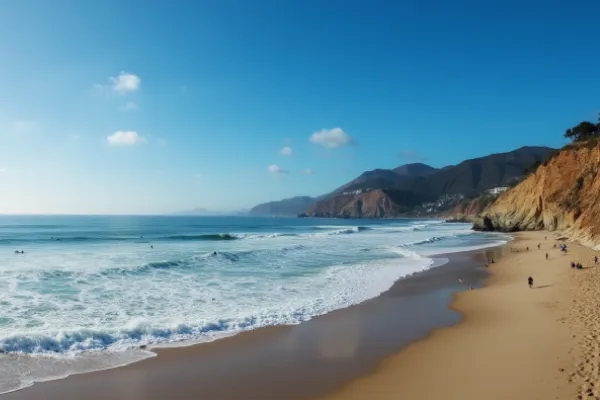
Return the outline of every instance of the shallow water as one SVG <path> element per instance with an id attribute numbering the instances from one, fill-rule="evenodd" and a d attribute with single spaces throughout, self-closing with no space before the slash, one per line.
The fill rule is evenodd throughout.
<path id="1" fill-rule="evenodd" d="M 74 373 L 113 367 L 148 357 L 153 353 L 139 350 L 140 346 L 207 340 L 265 326 L 300 323 L 313 317 L 375 297 L 390 288 L 397 279 L 433 267 L 432 255 L 502 244 L 507 239 L 501 235 L 474 233 L 467 224 L 447 224 L 432 220 L 356 221 L 230 217 L 0 217 L 0 346 L 5 353 L 0 359 L 0 391 L 12 390 L 35 381 L 54 378 Z M 25 254 L 15 254 L 14 250 L 24 250 Z"/>

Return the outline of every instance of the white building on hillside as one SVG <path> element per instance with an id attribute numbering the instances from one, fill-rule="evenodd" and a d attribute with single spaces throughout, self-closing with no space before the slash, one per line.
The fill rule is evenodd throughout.
<path id="1" fill-rule="evenodd" d="M 506 191 L 509 188 L 507 187 L 496 187 L 485 191 L 488 193 L 493 195 L 497 195 L 502 193 Z"/>

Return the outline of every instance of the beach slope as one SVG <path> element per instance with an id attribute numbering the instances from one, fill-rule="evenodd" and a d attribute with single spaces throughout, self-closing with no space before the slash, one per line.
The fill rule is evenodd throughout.
<path id="1" fill-rule="evenodd" d="M 491 399 L 574 399 L 578 394 L 590 394 L 594 369 L 586 366 L 585 360 L 578 366 L 585 349 L 578 341 L 580 336 L 585 336 L 587 327 L 579 322 L 586 316 L 585 307 L 573 308 L 573 302 L 582 301 L 578 288 L 595 269 L 591 266 L 594 253 L 590 249 L 571 244 L 567 256 L 553 247 L 555 236 L 543 232 L 517 233 L 516 240 L 509 244 L 510 249 L 503 258 L 490 266 L 491 275 L 484 289 L 463 292 L 456 295 L 452 307 L 463 314 L 465 321 L 455 326 L 434 331 L 428 338 L 410 345 L 399 353 L 384 360 L 374 372 L 349 384 L 340 390 L 323 398 L 328 400 L 391 399 L 443 399 L 448 400 Z M 570 269 L 570 260 L 578 260 L 591 267 L 582 270 Z M 534 288 L 530 289 L 526 283 L 529 276 L 534 277 Z M 549 252 L 549 260 L 545 259 L 545 252 Z"/>

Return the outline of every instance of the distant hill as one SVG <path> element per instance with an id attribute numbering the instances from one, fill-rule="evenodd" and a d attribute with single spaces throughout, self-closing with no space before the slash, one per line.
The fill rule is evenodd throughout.
<path id="1" fill-rule="evenodd" d="M 299 196 L 291 198 L 260 204 L 249 210 L 249 215 L 274 216 L 294 216 L 306 210 L 314 204 L 316 203 L 317 199 L 309 196 Z"/>
<path id="2" fill-rule="evenodd" d="M 445 207 L 451 208 L 461 203 L 463 198 L 472 198 L 490 189 L 514 184 L 524 177 L 532 165 L 543 161 L 555 151 L 546 147 L 524 147 L 517 150 L 464 161 L 457 165 L 444 168 L 425 175 L 403 180 L 385 187 L 383 192 L 371 189 L 380 184 L 385 184 L 384 175 L 379 175 L 373 180 L 367 180 L 347 187 L 345 191 L 364 189 L 364 193 L 339 195 L 319 201 L 306 212 L 305 216 L 318 217 L 324 216 L 345 218 L 378 217 L 394 217 L 402 213 L 417 215 L 423 215 L 422 213 L 443 211 Z M 348 207 L 354 207 L 351 212 Z M 420 205 L 428 202 L 427 206 Z"/>
<path id="3" fill-rule="evenodd" d="M 413 163 L 411 164 L 406 164 L 393 169 L 393 172 L 402 177 L 411 178 L 430 175 L 439 170 L 423 163 Z"/>
<path id="4" fill-rule="evenodd" d="M 419 163 L 401 165 L 393 170 L 387 169 L 377 169 L 365 172 L 351 181 L 341 186 L 329 193 L 318 197 L 314 197 L 303 196 L 260 204 L 252 208 L 249 212 L 252 215 L 287 216 L 295 216 L 304 212 L 318 201 L 334 197 L 347 191 L 357 190 L 366 188 L 373 189 L 392 187 L 411 178 L 427 175 L 436 171 L 436 169 L 427 165 Z"/>
<path id="5" fill-rule="evenodd" d="M 358 177 L 333 191 L 330 195 L 335 195 L 340 193 L 362 189 L 376 189 L 392 187 L 410 179 L 430 175 L 438 170 L 422 163 L 414 163 L 400 166 L 392 170 L 386 169 L 377 169 L 365 172 Z"/>
<path id="6" fill-rule="evenodd" d="M 336 196 L 332 198 L 320 201 L 313 205 L 304 215 L 314 217 L 337 218 L 388 218 L 399 217 L 404 215 L 415 207 L 426 201 L 433 200 L 429 196 L 417 194 L 413 192 L 396 189 L 377 189 L 355 195 L 348 194 Z"/>
<path id="7" fill-rule="evenodd" d="M 471 199 L 492 188 L 513 185 L 523 178 L 532 165 L 543 161 L 556 150 L 546 147 L 523 147 L 510 152 L 494 154 L 469 160 L 439 169 L 420 163 L 406 164 L 393 169 L 376 169 L 365 172 L 356 178 L 328 194 L 316 198 L 304 196 L 261 204 L 250 210 L 250 215 L 272 215 L 287 216 L 303 214 L 309 216 L 326 216 L 350 218 L 359 218 L 366 215 L 385 217 L 409 212 L 418 202 L 429 202 L 434 205 L 426 209 L 453 208 L 462 202 L 461 198 Z M 378 189 L 386 189 L 371 195 L 365 194 Z M 447 197 L 443 201 L 439 201 L 443 196 Z"/>
<path id="8" fill-rule="evenodd" d="M 547 147 L 523 147 L 510 152 L 494 154 L 464 161 L 454 166 L 447 167 L 431 175 L 406 181 L 400 184 L 399 188 L 429 195 L 438 196 L 445 194 L 461 194 L 467 196 L 475 196 L 491 188 L 511 185 L 521 178 L 530 166 L 543 161 L 555 150 Z"/>

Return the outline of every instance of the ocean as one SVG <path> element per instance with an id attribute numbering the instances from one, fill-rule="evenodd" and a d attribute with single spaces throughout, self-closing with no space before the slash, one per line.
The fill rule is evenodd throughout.
<path id="1" fill-rule="evenodd" d="M 390 288 L 397 279 L 444 264 L 436 255 L 500 245 L 509 239 L 504 235 L 472 232 L 468 224 L 446 223 L 440 220 L 343 220 L 234 217 L 146 216 L 0 216 L 0 392 L 12 391 L 39 381 L 63 377 L 71 374 L 116 367 L 153 356 L 152 347 L 178 345 L 207 341 L 266 326 L 293 324 L 376 297 Z"/>

